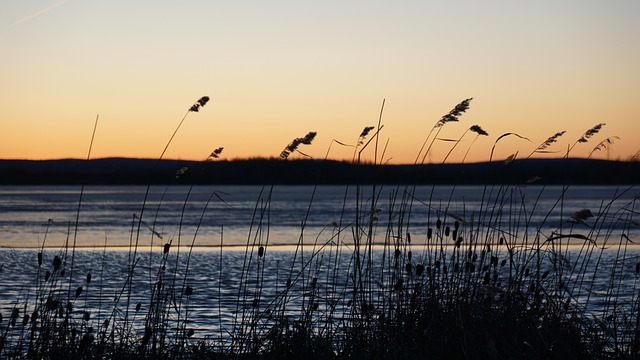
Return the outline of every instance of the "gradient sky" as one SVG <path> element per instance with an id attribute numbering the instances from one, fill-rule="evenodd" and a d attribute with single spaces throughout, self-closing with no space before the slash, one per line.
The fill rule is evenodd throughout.
<path id="1" fill-rule="evenodd" d="M 513 131 L 532 140 L 506 137 L 497 144 L 494 159 L 503 159 L 515 152 L 524 158 L 552 134 L 567 131 L 550 149 L 556 153 L 535 155 L 543 157 L 560 157 L 586 130 L 599 123 L 607 123 L 588 143 L 575 146 L 569 155 L 586 157 L 600 141 L 617 135 L 609 150 L 599 151 L 593 157 L 627 160 L 640 150 L 640 0 L 439 1 L 314 1 L 94 0 L 27 0 L 0 2 L 0 159 L 86 158 L 96 115 L 99 120 L 91 157 L 158 157 L 187 109 L 204 94 L 212 99 L 199 113 L 189 113 L 164 158 L 205 160 L 214 148 L 223 147 L 222 159 L 277 156 L 291 140 L 313 130 L 319 133 L 312 145 L 299 148 L 314 158 L 323 158 L 331 145 L 330 158 L 350 159 L 354 150 L 331 141 L 353 144 L 364 127 L 377 124 L 381 103 L 385 99 L 379 148 L 388 143 L 383 160 L 392 163 L 413 163 L 428 132 L 439 119 L 463 99 L 473 97 L 469 111 L 458 122 L 445 125 L 439 137 L 457 140 L 471 125 L 479 125 L 491 135 L 474 140 L 475 134 L 467 133 L 446 162 L 468 162 L 487 160 L 494 142 L 501 134 Z M 442 162 L 454 143 L 437 140 L 426 161 Z M 369 148 L 362 155 L 371 160 Z"/>

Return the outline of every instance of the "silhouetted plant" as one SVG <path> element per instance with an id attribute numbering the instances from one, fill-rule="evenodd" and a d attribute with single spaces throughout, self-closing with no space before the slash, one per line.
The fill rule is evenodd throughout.
<path id="1" fill-rule="evenodd" d="M 314 139 L 317 134 L 316 132 L 310 132 L 304 137 L 295 139 L 288 145 L 285 148 L 281 153 L 280 156 L 283 159 L 287 159 L 290 154 L 296 151 L 305 156 L 309 157 L 309 156 L 299 151 L 298 148 L 301 144 L 304 145 L 310 145 Z"/>

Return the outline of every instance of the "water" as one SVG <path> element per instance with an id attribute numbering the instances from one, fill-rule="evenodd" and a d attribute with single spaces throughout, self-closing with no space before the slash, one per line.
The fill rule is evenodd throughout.
<path id="1" fill-rule="evenodd" d="M 600 186 L 574 187 L 420 186 L 416 187 L 294 186 L 196 186 L 151 187 L 145 201 L 146 186 L 85 186 L 81 203 L 79 186 L 0 187 L 0 297 L 3 331 L 18 336 L 19 327 L 7 327 L 14 309 L 18 309 L 18 321 L 51 298 L 72 302 L 75 325 L 84 332 L 89 328 L 98 333 L 107 318 L 113 324 L 130 322 L 133 337 L 142 337 L 145 318 L 152 310 L 153 298 L 170 314 L 165 323 L 174 335 L 179 327 L 195 331 L 192 338 L 224 343 L 250 326 L 265 334 L 274 324 L 273 315 L 276 310 L 295 319 L 316 303 L 314 323 L 318 332 L 336 330 L 332 327 L 353 315 L 353 277 L 359 263 L 368 277 L 367 288 L 379 314 L 387 308 L 395 278 L 407 276 L 408 283 L 421 279 L 415 271 L 416 264 L 423 264 L 435 273 L 434 259 L 440 258 L 453 270 L 469 249 L 479 256 L 477 274 L 493 255 L 500 262 L 513 256 L 520 271 L 536 269 L 532 248 L 543 243 L 541 270 L 556 274 L 551 281 L 563 282 L 562 292 L 576 308 L 585 309 L 594 316 L 602 316 L 616 309 L 632 309 L 637 298 L 639 250 L 633 244 L 640 242 L 637 200 L 640 192 L 637 188 Z M 370 255 L 365 251 L 354 257 L 356 232 L 375 245 Z M 500 267 L 496 275 L 497 285 L 509 278 L 509 266 Z M 400 267 L 394 267 L 394 249 L 401 250 Z M 62 259 L 61 270 L 53 271 L 54 257 Z M 402 272 L 408 262 L 414 266 L 412 276 Z M 592 216 L 579 216 L 575 213 L 588 208 Z M 466 248 L 472 243 L 492 245 L 490 250 L 481 245 Z M 453 246 L 459 237 L 462 246 L 458 250 Z M 165 254 L 162 247 L 169 242 L 171 249 Z M 40 250 L 43 254 L 40 266 L 36 255 Z M 186 296 L 187 286 L 194 292 Z M 428 239 L 429 227 L 434 237 Z"/>
<path id="2" fill-rule="evenodd" d="M 345 228 L 371 220 L 366 214 L 373 209 L 377 228 L 393 227 L 412 234 L 413 239 L 424 239 L 428 227 L 433 227 L 438 218 L 452 222 L 455 218 L 483 227 L 492 226 L 504 232 L 503 236 L 521 238 L 535 235 L 539 230 L 545 236 L 572 228 L 571 215 L 582 209 L 588 209 L 595 215 L 577 227 L 582 234 L 604 229 L 613 233 L 595 233 L 605 243 L 624 234 L 637 240 L 639 233 L 633 206 L 640 192 L 636 187 L 576 186 L 565 189 L 559 186 L 486 187 L 474 186 L 419 186 L 415 188 L 388 186 L 378 188 L 347 186 L 321 186 L 315 189 L 310 186 L 276 186 L 272 188 L 255 186 L 155 186 L 150 188 L 145 202 L 146 186 L 86 186 L 80 200 L 80 186 L 2 186 L 0 190 L 0 246 L 12 248 L 27 247 L 61 247 L 68 242 L 85 247 L 128 246 L 132 243 L 148 246 L 173 241 L 201 246 L 244 245 L 258 229 L 270 244 L 296 244 L 304 228 L 305 242 L 312 242 L 318 234 L 329 232 L 336 227 Z M 373 193 L 377 199 L 372 206 Z"/>

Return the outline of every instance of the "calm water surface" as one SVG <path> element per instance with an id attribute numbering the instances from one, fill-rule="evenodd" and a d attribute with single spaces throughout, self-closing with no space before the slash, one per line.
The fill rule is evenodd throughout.
<path id="1" fill-rule="evenodd" d="M 415 187 L 397 186 L 373 187 L 337 186 L 276 186 L 272 188 L 256 186 L 152 186 L 144 200 L 147 186 L 86 186 L 80 199 L 81 188 L 77 186 L 4 186 L 0 188 L 0 247 L 59 247 L 70 241 L 78 246 L 101 247 L 106 246 L 152 245 L 170 241 L 204 246 L 231 245 L 244 245 L 258 229 L 262 237 L 268 236 L 269 244 L 296 244 L 304 228 L 305 242 L 313 242 L 319 234 L 329 232 L 334 228 L 344 229 L 359 223 L 375 221 L 375 228 L 382 229 L 390 227 L 411 233 L 414 239 L 424 239 L 428 227 L 433 227 L 438 219 L 453 221 L 457 219 L 485 228 L 490 226 L 498 228 L 508 236 L 519 237 L 533 236 L 540 230 L 543 236 L 550 237 L 555 232 L 567 232 L 569 227 L 576 228 L 571 218 L 579 210 L 588 209 L 594 216 L 585 220 L 578 230 L 584 233 L 594 229 L 601 241 L 619 240 L 622 233 L 632 238 L 638 238 L 637 209 L 634 205 L 640 191 L 634 187 L 584 186 L 564 188 L 560 186 L 527 186 L 503 188 L 498 186 L 421 186 Z"/>

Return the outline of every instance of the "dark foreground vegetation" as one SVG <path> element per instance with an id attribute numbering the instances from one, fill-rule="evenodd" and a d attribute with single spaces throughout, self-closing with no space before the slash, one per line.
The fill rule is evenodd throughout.
<path id="1" fill-rule="evenodd" d="M 313 212 L 300 214 L 301 226 L 299 242 L 280 256 L 269 235 L 269 211 L 272 186 L 267 186 L 256 201 L 254 218 L 243 250 L 213 249 L 207 263 L 193 260 L 198 229 L 183 229 L 176 236 L 161 238 L 151 217 L 132 226 L 130 248 L 120 253 L 121 263 L 108 248 L 92 250 L 94 259 L 89 269 L 80 265 L 80 251 L 73 245 L 78 234 L 70 227 L 66 243 L 58 248 L 45 247 L 46 235 L 41 249 L 29 250 L 21 265 L 4 264 L 0 275 L 8 279 L 14 271 L 27 272 L 32 279 L 17 294 L 8 313 L 0 313 L 0 357 L 10 359 L 84 359 L 107 358 L 154 359 L 501 359 L 636 359 L 640 354 L 640 253 L 629 235 L 638 230 L 637 201 L 621 204 L 605 199 L 600 209 L 584 209 L 568 215 L 552 233 L 535 230 L 559 219 L 532 220 L 530 208 L 544 205 L 522 198 L 517 186 L 487 186 L 484 207 L 455 214 L 445 204 L 430 203 L 425 195 L 416 196 L 414 186 L 395 186 L 391 199 L 369 188 L 355 204 L 335 204 L 355 207 L 355 217 L 345 217 L 316 234 L 303 227 Z M 412 237 L 410 209 L 420 207 L 433 209 L 427 235 Z M 204 337 L 201 328 L 194 327 L 194 309 L 209 308 L 211 331 Z M 211 278 L 203 282 L 194 273 L 194 267 L 206 267 Z M 141 236 L 157 244 L 153 250 L 136 246 Z M 232 298 L 231 304 L 221 305 L 223 295 Z M 174 215 L 180 229 L 184 213 Z M 507 220 L 508 229 L 495 227 Z M 619 191 L 638 191 L 632 185 Z M 201 222 L 210 216 L 203 209 Z M 107 278 L 115 278 L 109 286 Z"/>
<path id="2" fill-rule="evenodd" d="M 46 161 L 0 160 L 0 184 L 237 184 L 413 184 L 522 184 L 532 181 L 543 184 L 640 184 L 640 161 L 630 162 L 583 159 L 524 159 L 506 163 L 502 161 L 487 163 L 454 164 L 392 165 L 358 164 L 342 161 L 320 160 L 304 160 L 258 159 L 227 161 L 192 161 L 108 158 L 89 160 L 50 160 Z M 177 178 L 175 172 L 185 168 L 189 169 Z"/>
<path id="3" fill-rule="evenodd" d="M 134 218 L 127 265 L 115 297 L 105 297 L 99 284 L 99 272 L 81 273 L 74 267 L 76 230 L 70 224 L 68 242 L 52 256 L 43 249 L 32 254 L 37 265 L 29 297 L 16 299 L 11 313 L 1 315 L 0 355 L 6 358 L 63 359 L 79 358 L 186 359 L 333 359 L 634 359 L 640 355 L 640 297 L 637 290 L 640 262 L 631 253 L 636 240 L 631 234 L 638 226 L 638 196 L 625 205 L 606 198 L 599 209 L 582 209 L 561 219 L 533 218 L 532 209 L 543 205 L 523 197 L 518 185 L 533 180 L 564 184 L 563 190 L 575 183 L 638 184 L 638 164 L 569 159 L 571 149 L 597 135 L 604 123 L 591 128 L 569 148 L 563 160 L 531 160 L 531 156 L 508 163 L 430 166 L 423 163 L 441 128 L 467 111 L 471 99 L 464 100 L 435 124 L 418 154 L 416 166 L 364 165 L 355 160 L 356 151 L 367 147 L 366 137 L 372 129 L 374 140 L 383 126 L 365 128 L 354 147 L 354 164 L 310 161 L 284 161 L 302 145 L 310 145 L 316 133 L 292 140 L 276 161 L 263 161 L 194 163 L 162 160 L 164 153 L 148 168 L 144 161 L 114 159 L 50 162 L 3 162 L 3 183 L 176 183 L 268 183 L 256 203 L 242 262 L 234 265 L 242 269 L 234 284 L 224 283 L 222 265 L 219 279 L 208 286 L 237 294 L 237 312 L 222 315 L 233 318 L 231 326 L 221 328 L 218 337 L 198 338 L 190 325 L 191 297 L 203 290 L 194 285 L 189 266 L 198 229 L 190 242 L 180 244 L 181 237 L 163 241 L 163 250 L 153 253 L 152 276 L 144 275 L 150 290 L 140 296 L 130 284 L 140 276 L 141 254 L 137 244 L 143 234 L 159 235 L 145 201 Z M 267 281 L 274 261 L 269 250 L 269 206 L 274 183 L 351 183 L 358 187 L 358 201 L 335 206 L 354 208 L 353 217 L 340 219 L 318 234 L 305 233 L 305 223 L 314 213 L 300 213 L 301 231 L 284 275 Z M 429 197 L 416 197 L 414 183 L 486 183 L 481 208 L 453 214 L 446 204 L 432 204 Z M 411 210 L 419 205 L 430 209 L 428 232 L 422 239 L 412 239 Z M 364 195 L 359 184 L 398 183 L 392 196 L 382 196 L 375 186 Z M 96 317 L 88 296 L 109 306 L 108 317 Z M 564 132 L 555 133 L 531 154 L 551 146 Z M 95 268 L 111 270 L 107 250 Z M 196 112 L 210 100 L 204 96 L 186 112 Z M 476 124 L 468 129 L 478 137 L 489 135 Z M 562 193 L 549 210 L 564 206 Z M 550 234 L 542 231 L 551 221 L 558 226 Z M 505 136 L 523 136 L 507 132 L 496 139 L 494 145 Z M 174 218 L 180 226 L 185 210 Z M 619 191 L 637 191 L 633 185 Z M 215 299 L 208 305 L 216 312 Z M 81 218 L 79 200 L 77 222 Z"/>

